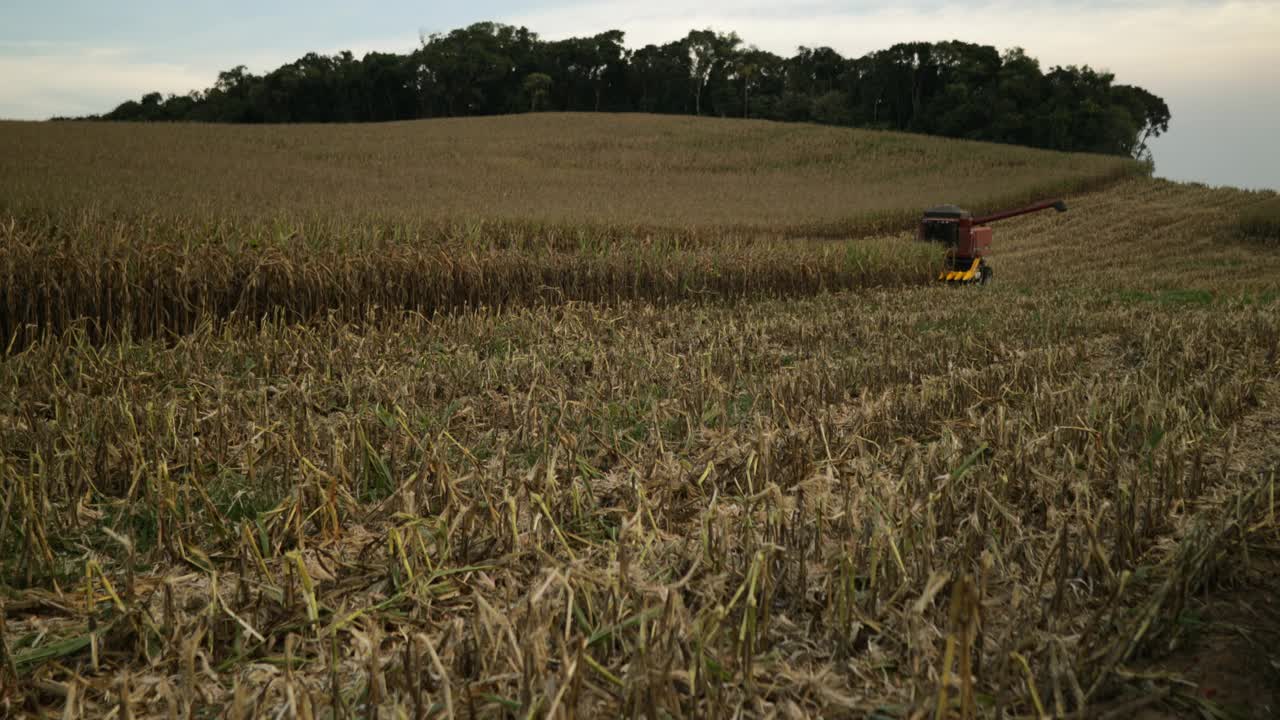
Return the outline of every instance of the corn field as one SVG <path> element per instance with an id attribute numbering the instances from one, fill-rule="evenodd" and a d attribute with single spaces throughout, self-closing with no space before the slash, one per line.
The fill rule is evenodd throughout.
<path id="1" fill-rule="evenodd" d="M 52 124 L 0 122 L 0 208 L 95 208 L 125 216 L 152 213 L 219 224 L 237 220 L 269 225 L 322 222 L 346 232 L 354 226 L 391 228 L 510 223 L 525 228 L 599 236 L 602 229 L 641 237 L 655 230 L 839 238 L 901 228 L 918 216 L 919 209 L 944 197 L 978 212 L 1056 192 L 1086 190 L 1142 171 L 1141 165 L 1115 156 L 1064 153 L 914 135 L 785 123 L 631 114 L 541 114 L 380 124 L 260 126 L 59 122 Z"/>
<path id="2" fill-rule="evenodd" d="M 189 333 L 205 322 L 220 323 L 234 318 L 300 321 L 331 316 L 350 321 L 364 320 L 370 313 L 410 311 L 426 315 L 470 309 L 501 309 L 535 304 L 640 299 L 663 303 L 765 296 L 783 297 L 874 286 L 898 286 L 928 282 L 938 262 L 938 251 L 901 238 L 811 242 L 723 237 L 648 236 L 586 243 L 570 237 L 508 234 L 496 245 L 487 227 L 455 228 L 430 235 L 406 235 L 363 228 L 337 235 L 305 228 L 280 236 L 263 236 L 259 228 L 181 225 L 153 219 L 113 223 L 91 215 L 66 221 L 11 219 L 0 225 L 0 271 L 5 301 L 0 311 L 0 334 L 12 348 L 24 347 L 39 337 L 81 327 L 91 339 L 171 337 Z"/>
<path id="3" fill-rule="evenodd" d="M 1280 245 L 1280 197 L 1273 196 L 1270 201 L 1256 204 L 1241 214 L 1237 222 L 1237 231 L 1241 237 L 1263 244 L 1268 244 L 1273 246 Z"/>
<path id="4" fill-rule="evenodd" d="M 1280 466 L 1280 249 L 1238 240 L 1232 224 L 1275 196 L 1098 175 L 1065 216 L 1030 216 L 998 226 L 993 287 L 943 288 L 929 282 L 939 257 L 887 224 L 855 239 L 792 238 L 786 216 L 770 231 L 721 224 L 718 209 L 636 232 L 618 217 L 587 217 L 575 233 L 570 202 L 552 217 L 479 221 L 411 216 L 408 206 L 343 225 L 338 212 L 301 217 L 124 207 L 130 188 L 97 206 L 15 203 L 0 228 L 6 352 L 0 367 L 0 700 L 12 717 L 881 717 L 1129 717 L 1145 707 L 1186 714 L 1227 712 L 1168 673 L 1140 670 L 1188 642 L 1188 610 L 1278 552 L 1275 475 Z M 240 133 L 236 128 L 170 128 L 164 133 Z M 892 213 L 925 202 L 905 189 Z M 727 123 L 760 132 L 783 132 L 767 124 Z"/>

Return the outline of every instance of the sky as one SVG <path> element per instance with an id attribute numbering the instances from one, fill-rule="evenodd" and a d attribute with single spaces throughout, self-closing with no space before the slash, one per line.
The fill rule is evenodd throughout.
<path id="1" fill-rule="evenodd" d="M 952 0 L 853 1 L 661 0 L 597 2 L 494 0 L 448 3 L 393 0 L 365 3 L 337 0 L 184 2 L 141 0 L 116 2 L 51 0 L 36 3 L 0 0 L 0 118 L 31 119 L 104 112 L 150 91 L 182 93 L 211 86 L 219 71 L 241 64 L 260 74 L 309 52 L 409 51 L 421 36 L 487 20 L 526 26 L 547 40 L 623 29 L 628 48 L 674 40 L 696 27 L 737 32 L 747 44 L 787 56 L 798 46 L 829 46 L 851 58 L 904 41 L 960 40 L 1005 48 L 1021 46 L 1047 70 L 1054 65 L 1087 65 L 1116 74 L 1117 82 L 1142 86 L 1167 100 L 1172 117 L 1169 133 L 1151 143 L 1158 176 L 1212 184 L 1280 190 L 1280 0 L 1215 1 L 1211 0 L 1048 0 L 959 2 Z"/>

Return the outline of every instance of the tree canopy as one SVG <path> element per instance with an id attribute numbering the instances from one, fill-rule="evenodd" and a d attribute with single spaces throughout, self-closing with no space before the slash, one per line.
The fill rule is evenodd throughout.
<path id="1" fill-rule="evenodd" d="M 312 53 L 263 75 L 254 75 L 241 65 L 221 73 L 212 87 L 182 95 L 147 94 L 96 118 L 105 120 L 261 123 L 383 121 L 541 111 L 633 111 L 742 117 L 890 129 L 1064 150 L 1150 157 L 1147 142 L 1167 130 L 1171 114 L 1164 100 L 1143 88 L 1115 83 L 1114 75 L 1084 66 L 1053 67 L 1047 72 L 1019 47 L 1000 53 L 994 47 L 957 41 L 904 43 L 857 58 L 845 58 L 830 47 L 801 47 L 789 59 L 745 44 L 736 34 L 697 29 L 670 43 L 627 49 L 622 30 L 547 42 L 526 28 L 485 22 L 422 38 L 421 46 L 407 55 L 372 52 L 357 60 L 349 51 L 330 56 Z"/>

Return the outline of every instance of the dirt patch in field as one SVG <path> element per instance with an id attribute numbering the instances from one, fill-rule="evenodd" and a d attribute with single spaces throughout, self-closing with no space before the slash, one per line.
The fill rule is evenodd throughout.
<path id="1" fill-rule="evenodd" d="M 1273 718 L 1280 714 L 1280 545 L 1253 547 L 1251 562 L 1229 590 L 1215 592 L 1185 611 L 1183 621 L 1188 628 L 1181 644 L 1165 657 L 1148 661 L 1138 668 L 1139 675 L 1172 683 L 1166 697 L 1135 715 L 1142 720 L 1163 720 L 1167 718 Z"/>
<path id="2" fill-rule="evenodd" d="M 1166 686 L 1168 695 L 1135 715 L 1142 720 L 1162 720 L 1166 718 L 1274 718 L 1280 716 L 1280 534 L 1274 522 L 1274 497 L 1266 518 L 1253 527 L 1259 532 L 1247 542 L 1247 555 L 1224 575 L 1218 586 L 1201 595 L 1179 618 L 1185 629 L 1176 647 L 1163 657 L 1151 658 L 1138 665 L 1140 675 Z M 1264 483 L 1280 475 L 1280 448 L 1275 441 L 1280 435 L 1280 411 L 1275 402 L 1274 387 L 1264 394 L 1262 407 L 1242 422 L 1240 464 L 1253 468 L 1271 468 L 1260 472 Z"/>

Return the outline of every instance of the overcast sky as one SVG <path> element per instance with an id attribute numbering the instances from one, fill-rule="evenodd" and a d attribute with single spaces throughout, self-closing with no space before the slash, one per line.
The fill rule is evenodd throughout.
<path id="1" fill-rule="evenodd" d="M 674 40 L 695 27 L 737 32 L 749 44 L 787 56 L 799 45 L 832 47 L 847 56 L 857 56 L 903 41 L 957 39 L 1004 48 L 1021 45 L 1047 69 L 1053 65 L 1084 64 L 1116 73 L 1118 82 L 1140 85 L 1165 98 L 1172 112 L 1171 132 L 1153 143 L 1158 176 L 1220 184 L 1280 189 L 1280 70 L 1280 0 L 1215 1 L 1211 0 L 1029 0 L 1025 2 L 963 2 L 946 0 L 767 2 L 740 0 L 601 2 L 486 0 L 449 4 L 390 0 L 374 3 L 326 0 L 304 2 L 223 0 L 215 3 L 138 0 L 131 2 L 6 0 L 0 10 L 0 118 L 32 119 L 101 112 L 150 90 L 179 93 L 210 87 L 219 71 L 240 64 L 262 73 L 310 52 L 408 51 L 418 43 L 419 32 L 445 31 L 484 19 L 526 26 L 548 40 L 621 28 L 631 48 Z"/>

